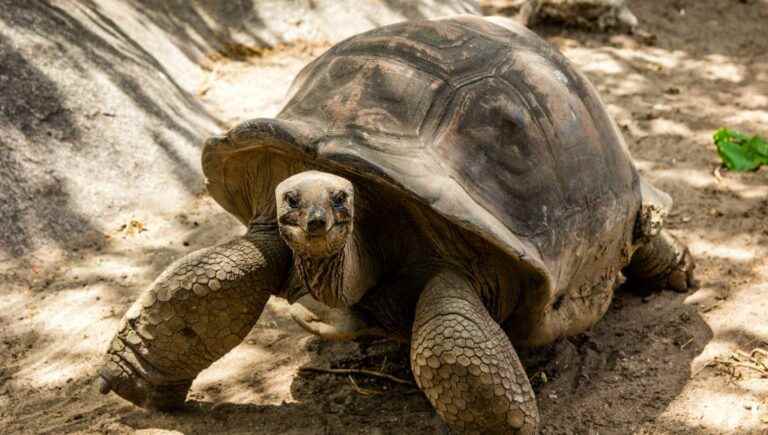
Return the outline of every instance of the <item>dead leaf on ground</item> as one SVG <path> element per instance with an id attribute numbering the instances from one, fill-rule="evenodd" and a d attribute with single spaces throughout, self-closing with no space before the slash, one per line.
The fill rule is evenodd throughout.
<path id="1" fill-rule="evenodd" d="M 118 231 L 124 233 L 128 235 L 133 235 L 141 233 L 148 230 L 145 225 L 142 221 L 136 219 L 132 219 L 128 224 L 124 224 L 120 227 Z"/>

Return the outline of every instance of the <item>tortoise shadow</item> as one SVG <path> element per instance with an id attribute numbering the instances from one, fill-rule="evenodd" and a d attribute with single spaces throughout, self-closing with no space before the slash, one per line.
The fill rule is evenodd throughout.
<path id="1" fill-rule="evenodd" d="M 691 377 L 691 364 L 714 335 L 694 306 L 684 304 L 685 295 L 668 292 L 656 293 L 650 298 L 632 294 L 619 288 L 607 315 L 588 332 L 542 348 L 518 350 L 536 393 L 540 412 L 542 433 L 587 433 L 607 430 L 612 433 L 631 433 L 647 421 L 656 419 L 681 392 Z M 400 404 L 405 409 L 420 409 L 423 420 L 433 415 L 425 396 L 419 391 L 392 388 L 391 382 L 357 378 L 355 383 L 343 376 L 309 373 L 294 378 L 291 390 L 299 400 L 307 390 L 310 398 L 326 397 L 330 408 L 338 409 L 339 414 L 355 414 L 369 407 L 384 417 L 391 408 L 393 420 L 402 412 L 392 407 L 392 403 Z M 310 362 L 306 366 L 350 368 L 363 368 L 388 372 L 411 380 L 407 346 L 362 345 L 355 349 L 345 351 L 339 344 L 319 342 Z M 358 399 L 370 389 L 380 391 L 387 386 L 391 389 L 387 394 Z M 421 430 L 440 430 L 439 422 L 434 421 Z M 337 403 L 339 394 L 352 394 L 355 398 Z M 383 360 L 387 366 L 387 370 L 379 370 Z M 621 391 L 619 401 L 614 396 L 617 389 Z M 401 426 L 400 432 L 416 426 Z M 563 421 L 569 422 L 567 427 L 558 426 Z M 604 413 L 607 406 L 611 408 L 612 413 Z"/>
<path id="2" fill-rule="evenodd" d="M 681 393 L 692 376 L 691 365 L 713 336 L 713 332 L 700 315 L 695 306 L 684 304 L 685 295 L 668 292 L 655 293 L 650 297 L 642 297 L 620 289 L 604 318 L 588 332 L 569 339 L 567 345 L 559 343 L 524 356 L 523 361 L 537 393 L 542 423 L 542 433 L 589 433 L 593 431 L 615 433 L 634 433 L 644 422 L 656 420 Z"/>
<path id="3" fill-rule="evenodd" d="M 521 349 L 520 354 L 536 392 L 541 416 L 541 433 L 633 433 L 646 422 L 656 420 L 677 397 L 692 377 L 691 364 L 712 337 L 712 332 L 693 306 L 682 303 L 685 296 L 668 292 L 659 293 L 650 299 L 619 291 L 609 312 L 591 331 L 547 347 L 529 350 Z M 253 433 L 372 433 L 390 434 L 411 433 L 441 433 L 442 424 L 424 395 L 414 386 L 405 386 L 377 378 L 300 371 L 291 382 L 291 395 L 296 402 L 277 404 L 244 404 L 189 401 L 189 411 L 172 415 L 150 414 L 139 411 L 124 416 L 121 421 L 133 428 L 162 428 L 192 433 L 235 433 L 247 427 Z M 387 373 L 412 381 L 408 362 L 408 346 L 386 341 L 343 343 L 325 342 L 312 337 L 306 347 L 310 359 L 303 367 L 366 369 Z M 269 379 L 269 372 L 256 375 L 262 382 Z M 685 423 L 680 421 L 678 429 L 684 429 Z"/>
<path id="4" fill-rule="evenodd" d="M 633 433 L 646 422 L 656 420 L 678 396 L 692 377 L 691 364 L 712 337 L 712 332 L 692 305 L 683 304 L 684 295 L 664 291 L 650 299 L 619 291 L 609 312 L 591 331 L 559 344 L 535 350 L 519 350 L 537 394 L 543 433 L 586 433 L 590 432 Z M 92 420 L 100 421 L 99 413 L 117 415 L 114 419 L 130 430 L 156 428 L 192 433 L 293 433 L 297 434 L 332 433 L 440 433 L 441 423 L 423 394 L 413 386 L 403 386 L 375 378 L 297 371 L 290 382 L 290 401 L 279 403 L 269 395 L 275 372 L 256 369 L 265 366 L 244 363 L 241 368 L 226 374 L 227 389 L 246 392 L 246 397 L 261 396 L 257 403 L 233 403 L 209 394 L 206 400 L 189 400 L 187 411 L 174 414 L 155 413 L 139 410 L 112 396 L 107 401 L 91 391 L 77 403 L 70 401 L 60 406 L 98 407 L 102 411 L 65 424 L 70 429 L 85 429 Z M 307 361 L 301 367 L 368 369 L 410 380 L 408 346 L 387 341 L 325 342 L 311 336 L 302 347 L 303 334 L 278 321 L 288 335 L 263 348 L 269 353 L 268 368 L 296 358 L 297 351 L 306 353 Z M 242 346 L 251 347 L 253 342 L 263 343 L 269 335 L 261 322 Z M 86 356 L 63 350 L 55 356 L 58 364 L 74 363 Z M 760 337 L 743 340 L 744 332 L 730 331 L 726 338 L 747 347 Z M 104 301 L 110 305 L 119 305 L 130 292 L 127 288 Z M 88 378 L 77 378 L 70 388 L 79 393 L 87 388 Z M 35 330 L 37 343 L 48 343 L 57 339 Z M 0 325 L 12 323 L 12 319 L 0 316 Z M 11 364 L 7 376 L 13 377 L 16 368 Z M 26 395 L 22 389 L 12 393 L 19 398 Z M 161 253 L 172 257 L 173 251 Z"/>

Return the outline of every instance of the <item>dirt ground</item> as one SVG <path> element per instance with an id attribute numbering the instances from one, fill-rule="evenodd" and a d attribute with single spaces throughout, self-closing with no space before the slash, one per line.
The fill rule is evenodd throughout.
<path id="1" fill-rule="evenodd" d="M 643 296 L 620 291 L 607 315 L 591 331 L 545 349 L 520 352 L 538 395 L 543 434 L 673 434 L 768 433 L 768 374 L 760 369 L 761 356 L 750 352 L 768 345 L 768 169 L 742 175 L 721 170 L 710 135 L 721 125 L 768 137 L 768 0 L 712 0 L 636 1 L 629 3 L 643 30 L 637 35 L 604 34 L 547 26 L 534 28 L 579 65 L 597 87 L 622 130 L 642 173 L 674 198 L 676 205 L 668 226 L 688 245 L 698 261 L 699 290 L 689 294 L 662 293 Z M 50 257 L 38 254 L 2 266 L 0 273 L 6 283 L 0 298 L 0 433 L 146 433 L 371 434 L 436 433 L 440 425 L 426 398 L 414 387 L 384 380 L 300 371 L 301 367 L 367 368 L 410 379 L 406 349 L 390 342 L 326 343 L 304 333 L 287 317 L 287 303 L 273 300 L 246 341 L 195 380 L 187 411 L 176 414 L 153 413 L 136 408 L 114 396 L 99 396 L 92 383 L 97 364 L 123 313 L 141 290 L 174 258 L 239 233 L 237 223 L 201 192 L 194 205 L 183 215 L 136 210 L 134 218 L 107 232 L 93 247 Z M 218 59 L 198 89 L 199 100 L 230 125 L 249 117 L 275 115 L 294 74 L 328 45 L 293 45 L 255 54 L 246 60 Z"/>

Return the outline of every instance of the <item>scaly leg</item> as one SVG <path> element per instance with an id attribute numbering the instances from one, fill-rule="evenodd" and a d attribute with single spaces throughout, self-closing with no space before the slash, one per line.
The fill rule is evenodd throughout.
<path id="1" fill-rule="evenodd" d="M 671 289 L 681 293 L 696 287 L 694 276 L 695 263 L 687 247 L 680 242 L 666 231 L 662 230 L 635 251 L 628 266 L 623 270 L 628 279 L 651 290 L 664 289 Z"/>
<path id="2" fill-rule="evenodd" d="M 411 346 L 411 365 L 417 383 L 452 431 L 464 434 L 532 434 L 537 431 L 538 413 L 535 397 L 526 374 L 510 341 L 501 328 L 491 317 L 466 277 L 451 271 L 443 271 L 431 279 L 419 299 L 417 306 Z"/>
<path id="3" fill-rule="evenodd" d="M 139 406 L 152 409 L 169 410 L 182 406 L 192 382 L 198 374 L 241 342 L 256 322 L 270 295 L 280 291 L 287 277 L 290 264 L 290 251 L 273 228 L 261 232 L 252 230 L 245 236 L 217 246 L 197 251 L 170 265 L 138 299 L 124 316 L 118 332 L 111 342 L 98 380 L 100 391 L 104 394 L 113 391 L 125 399 Z"/>

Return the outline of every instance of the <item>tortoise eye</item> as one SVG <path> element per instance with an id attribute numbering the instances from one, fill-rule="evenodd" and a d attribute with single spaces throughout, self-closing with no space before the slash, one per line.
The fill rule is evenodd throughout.
<path id="1" fill-rule="evenodd" d="M 297 194 L 293 192 L 288 192 L 286 193 L 285 193 L 283 198 L 286 203 L 287 203 L 289 207 L 294 209 L 299 207 L 299 199 Z"/>
<path id="2" fill-rule="evenodd" d="M 346 192 L 342 191 L 337 191 L 339 192 L 334 193 L 331 199 L 333 207 L 340 207 L 344 205 L 347 199 L 348 195 Z"/>

